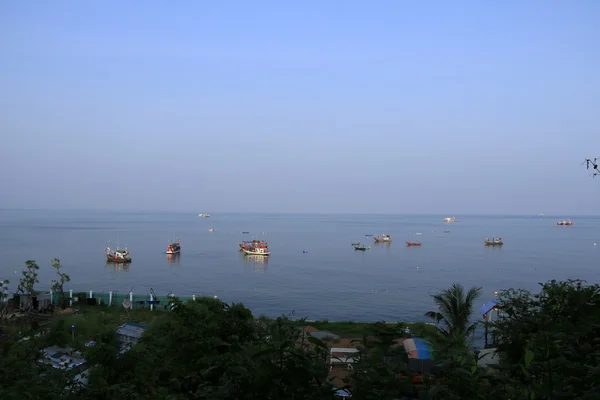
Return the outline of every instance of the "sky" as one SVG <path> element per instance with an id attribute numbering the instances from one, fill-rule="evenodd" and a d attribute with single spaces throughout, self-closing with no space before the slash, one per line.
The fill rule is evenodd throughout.
<path id="1" fill-rule="evenodd" d="M 0 208 L 142 210 L 200 212 L 240 212 L 508 214 L 599 214 L 600 179 L 593 180 L 581 163 L 600 154 L 600 4 L 597 0 L 460 1 L 372 1 L 310 0 L 299 2 L 269 1 L 46 1 L 14 0 L 0 3 Z"/>

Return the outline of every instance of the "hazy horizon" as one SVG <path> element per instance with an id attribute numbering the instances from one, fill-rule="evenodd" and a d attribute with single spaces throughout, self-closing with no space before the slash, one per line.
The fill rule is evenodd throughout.
<path id="1" fill-rule="evenodd" d="M 7 211 L 16 211 L 20 212 L 33 211 L 64 212 L 88 212 L 92 213 L 97 212 L 139 214 L 188 214 L 197 217 L 199 213 L 209 214 L 212 218 L 221 215 L 230 215 L 234 214 L 251 215 L 336 215 L 360 216 L 377 215 L 402 216 L 432 216 L 455 217 L 519 217 L 554 218 L 558 217 L 563 218 L 579 217 L 583 218 L 588 217 L 593 218 L 600 217 L 600 213 L 594 214 L 549 214 L 543 213 L 542 217 L 537 213 L 447 213 L 431 212 L 411 213 L 401 212 L 385 213 L 379 212 L 363 213 L 341 212 L 280 212 L 258 211 L 219 211 L 203 210 L 199 212 L 194 210 L 150 209 L 103 209 L 79 208 L 0 208 L 0 212 Z"/>
<path id="2" fill-rule="evenodd" d="M 413 3 L 385 0 L 369 3 L 354 1 L 289 3 L 265 0 L 223 3 L 181 1 L 176 5 L 159 1 L 98 3 L 67 0 L 59 2 L 0 2 L 0 133 L 0 208 L 148 210 L 189 210 L 194 213 L 238 212 L 481 215 L 595 215 L 600 185 L 580 163 L 599 156 L 600 52 L 596 50 L 600 37 L 600 2 L 589 0 L 485 3 L 469 1 Z"/>

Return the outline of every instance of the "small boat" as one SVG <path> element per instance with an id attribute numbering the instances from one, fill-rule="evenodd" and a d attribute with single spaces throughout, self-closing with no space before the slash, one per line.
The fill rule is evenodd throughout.
<path id="1" fill-rule="evenodd" d="M 411 242 L 407 241 L 407 246 L 420 246 L 423 244 L 420 242 Z"/>
<path id="2" fill-rule="evenodd" d="M 251 240 L 249 241 L 244 241 L 240 243 L 239 244 L 240 250 L 249 249 L 252 247 L 258 246 L 266 243 L 263 241 L 255 240 Z"/>
<path id="3" fill-rule="evenodd" d="M 351 243 L 352 246 L 356 246 L 360 245 L 360 242 L 355 242 Z"/>
<path id="4" fill-rule="evenodd" d="M 490 240 L 489 238 L 486 238 L 484 243 L 485 243 L 486 246 L 499 246 L 503 245 L 503 242 L 501 237 L 494 237 Z"/>
<path id="5" fill-rule="evenodd" d="M 168 245 L 166 252 L 166 254 L 172 255 L 175 254 L 179 254 L 181 249 L 180 241 L 178 238 L 177 242 L 174 242 Z"/>
<path id="6" fill-rule="evenodd" d="M 354 249 L 357 250 L 361 251 L 365 251 L 370 249 L 370 246 L 363 245 L 359 243 L 357 244 L 353 244 Z"/>
<path id="7" fill-rule="evenodd" d="M 449 223 L 453 223 L 457 220 L 456 219 L 455 217 L 446 217 L 445 219 L 444 217 L 444 222 Z"/>
<path id="8" fill-rule="evenodd" d="M 117 246 L 117 249 L 113 250 L 109 247 L 107 247 L 106 250 L 106 255 L 107 261 L 111 262 L 120 263 L 130 263 L 132 260 L 129 252 L 127 249 L 123 250 L 119 250 Z"/>
<path id="9" fill-rule="evenodd" d="M 244 234 L 249 234 L 249 232 L 247 231 L 244 231 L 240 233 Z"/>
<path id="10" fill-rule="evenodd" d="M 559 221 L 558 220 L 557 225 L 562 226 L 572 226 L 573 224 L 571 220 L 570 219 L 566 221 L 562 220 L 564 221 Z"/>
<path id="11" fill-rule="evenodd" d="M 210 228 L 209 231 L 210 232 L 214 232 L 214 228 Z"/>
<path id="12" fill-rule="evenodd" d="M 371 237 L 374 235 L 372 234 L 365 234 L 366 237 Z"/>
<path id="13" fill-rule="evenodd" d="M 540 212 L 539 217 L 543 217 L 544 215 L 545 214 L 541 213 Z"/>
<path id="14" fill-rule="evenodd" d="M 390 234 L 382 234 L 381 237 L 375 236 L 374 239 L 375 242 L 390 242 L 392 241 L 391 236 Z"/>
<path id="15" fill-rule="evenodd" d="M 268 246 L 266 242 L 262 241 L 262 242 L 251 247 L 247 248 L 242 248 L 243 252 L 247 255 L 267 256 L 270 255 L 270 250 L 269 252 Z"/>
<path id="16" fill-rule="evenodd" d="M 210 214 L 206 214 L 200 213 L 199 216 L 201 218 L 209 218 L 210 216 Z"/>
<path id="17" fill-rule="evenodd" d="M 450 231 L 449 230 L 445 230 L 444 233 L 449 233 Z"/>

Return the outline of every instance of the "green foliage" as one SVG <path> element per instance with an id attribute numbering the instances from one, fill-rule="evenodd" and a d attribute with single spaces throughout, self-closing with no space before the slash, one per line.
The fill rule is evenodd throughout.
<path id="1" fill-rule="evenodd" d="M 65 273 L 61 272 L 62 266 L 59 259 L 56 258 L 52 260 L 52 266 L 56 271 L 58 278 L 57 280 L 52 280 L 52 285 L 51 290 L 57 294 L 59 298 L 58 303 L 60 308 L 65 308 L 67 305 L 67 300 L 64 291 L 64 284 L 70 282 L 70 277 Z"/>
<path id="2" fill-rule="evenodd" d="M 34 260 L 27 260 L 26 263 L 26 269 L 22 272 L 22 276 L 20 280 L 18 285 L 17 292 L 27 295 L 31 299 L 36 294 L 35 289 L 35 284 L 39 283 L 38 277 L 38 273 L 39 267 Z M 30 302 L 30 307 L 34 306 Z"/>
<path id="3" fill-rule="evenodd" d="M 390 399 L 398 398 L 402 393 L 411 394 L 414 390 L 411 380 L 412 375 L 407 371 L 406 366 L 408 359 L 406 352 L 402 345 L 398 345 L 394 340 L 406 335 L 403 323 L 396 326 L 378 323 L 375 333 L 371 336 L 364 336 L 359 342 L 360 357 L 358 363 L 354 365 L 353 372 L 347 381 L 354 388 L 353 399 L 367 400 Z"/>
<path id="4" fill-rule="evenodd" d="M 6 316 L 7 310 L 7 301 L 9 297 L 8 288 L 8 286 L 10 282 L 7 280 L 2 280 L 4 281 L 0 281 L 0 321 Z"/>
<path id="5" fill-rule="evenodd" d="M 10 331 L 0 341 L 0 391 L 2 399 L 120 399 L 298 399 L 331 399 L 331 386 L 328 380 L 328 344 L 313 337 L 305 337 L 299 327 L 307 325 L 307 321 L 290 321 L 286 316 L 275 319 L 253 317 L 250 311 L 241 304 L 226 304 L 214 298 L 202 298 L 185 303 L 173 297 L 170 312 L 80 306 L 78 315 L 55 316 L 43 335 L 34 338 L 26 323 Z M 367 324 L 319 322 L 309 324 L 345 336 L 351 330 L 361 354 L 346 382 L 353 387 L 353 399 L 393 400 L 419 393 L 422 399 L 439 400 L 470 399 L 477 400 L 536 399 L 598 399 L 600 383 L 600 285 L 585 286 L 583 281 L 551 282 L 542 285 L 540 293 L 536 294 L 521 290 L 509 290 L 501 293 L 498 300 L 503 315 L 487 326 L 494 335 L 500 362 L 491 368 L 478 363 L 479 356 L 468 348 L 468 338 L 473 329 L 470 318 L 479 290 L 474 288 L 466 293 L 459 284 L 433 297 L 439 311 L 427 314 L 439 322 L 439 328 L 425 324 L 409 324 L 413 335 L 430 339 L 436 345 L 436 354 L 443 356 L 443 371 L 437 375 L 424 375 L 418 380 L 408 368 L 407 355 L 399 340 L 407 335 L 406 324 L 371 323 Z M 79 349 L 94 368 L 90 371 L 90 386 L 72 391 L 74 373 L 38 365 L 39 351 L 50 344 Z M 139 343 L 128 352 L 120 354 L 114 329 L 126 320 L 145 321 L 151 323 Z M 98 343 L 93 347 L 84 346 L 90 339 Z M 16 341 L 24 336 L 32 336 L 29 341 Z"/>
<path id="6" fill-rule="evenodd" d="M 514 377 L 521 392 L 526 393 L 537 398 L 585 399 L 600 398 L 600 378 L 598 366 L 600 359 L 600 285 L 586 286 L 583 281 L 570 280 L 565 282 L 551 281 L 542 285 L 540 293 L 534 294 L 524 291 L 507 291 L 501 294 L 499 304 L 504 316 L 493 324 L 499 351 L 503 354 L 505 361 L 506 373 Z"/>
<path id="7" fill-rule="evenodd" d="M 425 314 L 426 317 L 435 321 L 441 334 L 445 347 L 459 349 L 466 347 L 468 337 L 474 333 L 477 324 L 471 324 L 471 317 L 475 301 L 481 296 L 481 288 L 472 287 L 466 294 L 463 286 L 459 284 L 453 284 L 452 287 L 432 296 L 434 303 L 438 306 L 438 311 L 430 311 Z"/>
<path id="8" fill-rule="evenodd" d="M 135 398 L 270 399 L 312 399 L 330 395 L 330 387 L 326 384 L 328 371 L 325 363 L 326 351 L 320 346 L 310 346 L 303 342 L 300 331 L 285 316 L 272 321 L 254 319 L 250 311 L 241 304 L 228 305 L 216 299 L 204 298 L 185 304 L 175 297 L 172 301 L 172 312 L 164 314 L 147 330 L 138 345 L 121 357 L 118 362 L 111 362 L 112 356 L 107 356 L 111 368 L 102 368 L 92 379 L 93 383 L 88 394 L 99 397 L 117 393 L 121 396 Z"/>

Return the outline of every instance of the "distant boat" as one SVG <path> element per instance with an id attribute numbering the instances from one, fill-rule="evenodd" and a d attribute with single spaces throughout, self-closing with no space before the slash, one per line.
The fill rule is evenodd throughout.
<path id="1" fill-rule="evenodd" d="M 240 250 L 247 250 L 253 247 L 254 247 L 266 244 L 264 241 L 265 240 L 251 240 L 249 241 L 244 241 L 240 243 L 239 244 Z"/>
<path id="2" fill-rule="evenodd" d="M 374 239 L 375 242 L 388 242 L 388 243 L 392 241 L 391 236 L 390 234 L 382 234 L 381 237 L 375 236 Z"/>
<path id="3" fill-rule="evenodd" d="M 262 241 L 261 242 L 254 244 L 249 247 L 242 247 L 242 251 L 247 255 L 263 256 L 267 256 L 271 254 L 270 253 L 267 242 Z"/>
<path id="4" fill-rule="evenodd" d="M 449 223 L 453 223 L 457 220 L 456 219 L 455 217 L 446 217 L 445 219 L 444 217 L 444 222 Z"/>
<path id="5" fill-rule="evenodd" d="M 215 231 L 214 228 L 210 228 L 209 231 L 210 232 L 214 232 Z"/>
<path id="6" fill-rule="evenodd" d="M 361 251 L 365 251 L 370 249 L 370 246 L 363 245 L 359 243 L 355 244 L 353 244 L 354 249 L 357 250 Z"/>
<path id="7" fill-rule="evenodd" d="M 181 250 L 180 241 L 178 238 L 177 242 L 170 243 L 167 248 L 166 253 L 167 254 L 171 255 L 175 254 L 179 254 Z"/>
<path id="8" fill-rule="evenodd" d="M 406 244 L 407 242 L 407 246 L 421 246 L 421 242 L 413 242 L 407 241 Z"/>
<path id="9" fill-rule="evenodd" d="M 573 224 L 571 220 L 570 219 L 566 221 L 559 221 L 558 220 L 557 225 L 562 226 L 572 226 Z"/>
<path id="10" fill-rule="evenodd" d="M 111 250 L 109 246 L 106 249 L 106 255 L 107 261 L 111 262 L 120 263 L 130 263 L 132 260 L 129 252 L 127 249 L 123 250 L 119 250 L 117 246 L 117 250 Z"/>
<path id="11" fill-rule="evenodd" d="M 543 217 L 544 215 L 545 214 L 541 213 L 540 212 L 539 217 Z"/>
<path id="12" fill-rule="evenodd" d="M 199 216 L 201 218 L 209 218 L 210 216 L 210 214 L 206 214 L 200 213 Z"/>
<path id="13" fill-rule="evenodd" d="M 244 231 L 240 233 L 244 234 L 249 234 L 249 232 L 247 231 Z"/>
<path id="14" fill-rule="evenodd" d="M 486 246 L 499 246 L 503 245 L 503 242 L 501 237 L 494 237 L 490 240 L 489 238 L 486 238 L 484 242 Z"/>

